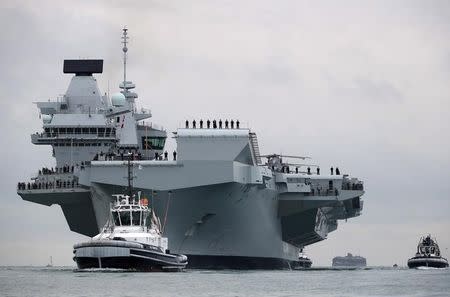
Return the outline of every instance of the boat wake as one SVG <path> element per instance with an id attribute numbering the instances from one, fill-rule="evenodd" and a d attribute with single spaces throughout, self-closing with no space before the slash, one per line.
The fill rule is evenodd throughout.
<path id="1" fill-rule="evenodd" d="M 443 267 L 439 268 L 437 267 L 433 267 L 419 266 L 421 267 L 417 267 L 414 269 L 421 270 L 446 270 L 449 268 L 447 267 Z"/>

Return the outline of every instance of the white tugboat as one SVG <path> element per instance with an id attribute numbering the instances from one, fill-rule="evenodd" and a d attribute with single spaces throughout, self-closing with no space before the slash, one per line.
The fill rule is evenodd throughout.
<path id="1" fill-rule="evenodd" d="M 421 237 L 421 238 L 417 247 L 417 251 L 415 256 L 409 259 L 407 264 L 409 268 L 425 267 L 442 268 L 449 267 L 447 259 L 442 257 L 440 251 L 439 247 L 436 240 L 431 238 L 431 235 L 427 235 L 426 237 Z"/>
<path id="2" fill-rule="evenodd" d="M 168 238 L 162 237 L 160 220 L 148 205 L 148 199 L 140 197 L 140 192 L 137 196 L 133 194 L 132 185 L 131 161 L 128 160 L 128 165 L 129 195 L 121 194 L 113 195 L 116 199 L 110 210 L 111 215 L 108 221 L 99 234 L 92 238 L 92 240 L 74 245 L 74 259 L 79 269 L 94 268 L 111 268 L 126 269 L 142 271 L 178 271 L 183 269 L 188 264 L 186 255 L 170 254 L 168 247 Z"/>

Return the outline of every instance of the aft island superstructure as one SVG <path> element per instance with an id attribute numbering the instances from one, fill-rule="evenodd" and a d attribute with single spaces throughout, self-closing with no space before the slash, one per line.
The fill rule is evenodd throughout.
<path id="1" fill-rule="evenodd" d="M 42 168 L 32 181 L 18 184 L 18 194 L 25 200 L 45 205 L 60 204 L 71 230 L 91 237 L 99 233 L 108 218 L 111 195 L 127 187 L 127 157 L 132 156 L 135 176 L 134 188 L 148 198 L 157 215 L 165 218 L 164 236 L 169 238 L 171 252 L 185 254 L 189 257 L 189 268 L 288 268 L 297 263 L 299 251 L 305 246 L 326 239 L 328 233 L 337 229 L 337 221 L 360 215 L 362 208 L 363 183 L 356 178 L 339 174 L 322 174 L 303 157 L 285 156 L 276 154 L 261 156 L 256 134 L 247 127 L 226 125 L 200 126 L 188 125 L 172 133 L 177 143 L 175 152 L 165 152 L 166 131 L 149 121 L 152 112 L 136 107 L 137 94 L 132 91 L 136 86 L 126 79 L 127 32 L 124 28 L 124 79 L 120 86 L 121 92 L 108 97 L 100 92 L 93 74 L 102 72 L 103 60 L 64 60 L 64 73 L 74 74 L 66 94 L 55 102 L 37 102 L 43 121 L 43 131 L 31 135 L 32 143 L 40 145 L 52 145 L 56 168 Z"/>

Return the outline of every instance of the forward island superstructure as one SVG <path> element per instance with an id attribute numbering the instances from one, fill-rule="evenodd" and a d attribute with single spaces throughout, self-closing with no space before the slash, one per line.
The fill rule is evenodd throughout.
<path id="1" fill-rule="evenodd" d="M 276 154 L 261 156 L 256 134 L 248 128 L 235 125 L 187 125 L 172 132 L 177 144 L 175 152 L 165 152 L 166 131 L 149 121 L 151 114 L 149 110 L 136 108 L 137 94 L 132 91 L 136 86 L 126 78 L 127 30 L 123 29 L 124 79 L 120 86 L 121 92 L 110 97 L 101 94 L 93 74 L 102 72 L 103 60 L 64 60 L 64 73 L 74 74 L 66 94 L 55 102 L 37 102 L 43 121 L 43 131 L 31 135 L 32 143 L 39 145 L 52 145 L 56 168 L 43 168 L 31 181 L 18 184 L 18 194 L 25 200 L 46 205 L 60 204 L 71 231 L 92 237 L 97 234 L 108 219 L 111 195 L 126 187 L 127 164 L 123 156 L 130 153 L 137 157 L 131 162 L 139 169 L 135 171 L 134 188 L 149 198 L 150 204 L 158 215 L 166 217 L 164 235 L 170 239 L 170 250 L 175 253 L 186 254 L 189 258 L 189 268 L 289 268 L 298 261 L 299 251 L 305 246 L 326 239 L 328 233 L 337 229 L 337 221 L 359 216 L 364 205 L 360 197 L 364 194 L 362 181 L 345 174 L 321 174 L 305 157 L 285 156 Z"/>

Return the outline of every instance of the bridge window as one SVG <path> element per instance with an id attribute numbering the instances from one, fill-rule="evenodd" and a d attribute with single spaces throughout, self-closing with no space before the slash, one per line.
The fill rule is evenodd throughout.
<path id="1" fill-rule="evenodd" d="M 156 150 L 160 150 L 164 149 L 165 141 L 166 138 L 164 137 L 153 137 L 145 136 L 143 137 L 142 138 L 142 148 L 145 149 L 149 150 L 151 149 Z"/>
<path id="2" fill-rule="evenodd" d="M 115 211 L 113 212 L 112 212 L 114 223 L 116 226 L 120 226 L 121 225 L 120 222 L 118 213 Z"/>
<path id="3" fill-rule="evenodd" d="M 82 133 L 85 134 L 89 134 L 89 128 L 82 128 Z"/>
<path id="4" fill-rule="evenodd" d="M 140 225 L 141 217 L 141 212 L 139 211 L 133 211 L 132 214 L 132 219 L 133 225 L 138 226 Z"/>
<path id="5" fill-rule="evenodd" d="M 123 211 L 121 212 L 120 213 L 120 219 L 122 223 L 123 226 L 129 226 L 131 222 L 130 213 L 129 211 Z"/>
<path id="6" fill-rule="evenodd" d="M 73 128 L 67 128 L 67 132 L 68 134 L 72 134 L 73 132 Z"/>
<path id="7" fill-rule="evenodd" d="M 81 128 L 75 128 L 75 133 L 77 134 L 81 134 Z"/>

